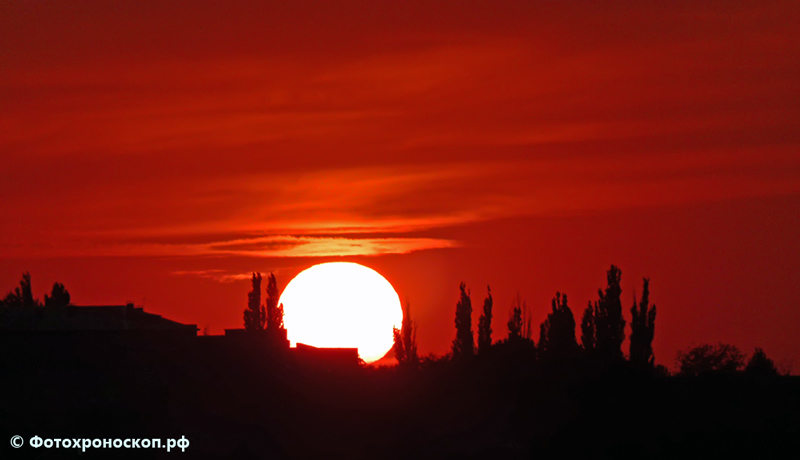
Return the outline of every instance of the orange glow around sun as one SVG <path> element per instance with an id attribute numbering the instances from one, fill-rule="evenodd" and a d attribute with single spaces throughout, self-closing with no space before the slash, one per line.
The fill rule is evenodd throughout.
<path id="1" fill-rule="evenodd" d="M 281 296 L 280 302 L 284 305 L 284 323 L 292 346 L 301 343 L 318 347 L 345 348 L 358 348 L 360 357 L 368 363 L 380 360 L 393 346 L 392 327 L 400 327 L 403 315 L 399 297 L 390 283 L 376 271 L 359 264 L 346 262 L 335 262 L 315 265 L 299 273 L 286 287 Z"/>

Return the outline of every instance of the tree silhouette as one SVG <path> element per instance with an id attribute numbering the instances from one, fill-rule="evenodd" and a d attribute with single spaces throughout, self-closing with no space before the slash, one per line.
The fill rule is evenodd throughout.
<path id="1" fill-rule="evenodd" d="M 244 327 L 247 332 L 262 330 L 264 329 L 266 320 L 266 314 L 264 306 L 261 303 L 261 285 L 262 277 L 260 273 L 254 271 L 252 278 L 252 290 L 248 294 L 248 305 L 244 312 Z"/>
<path id="2" fill-rule="evenodd" d="M 630 349 L 630 362 L 636 365 L 653 367 L 654 363 L 654 357 L 652 345 L 653 340 L 656 314 L 656 305 L 649 306 L 649 279 L 644 277 L 642 297 L 637 309 L 636 298 L 634 293 L 634 301 L 631 310 L 632 317 L 631 322 Z"/>
<path id="3" fill-rule="evenodd" d="M 22 297 L 19 286 L 12 291 L 9 292 L 0 302 L 0 306 L 15 307 L 22 307 Z"/>
<path id="4" fill-rule="evenodd" d="M 622 360 L 621 346 L 625 335 L 624 331 L 626 322 L 622 315 L 620 279 L 621 281 L 621 270 L 612 264 L 607 273 L 607 286 L 605 290 L 598 290 L 599 300 L 595 302 L 594 311 L 595 337 L 595 345 L 598 353 L 604 360 Z"/>
<path id="5" fill-rule="evenodd" d="M 736 346 L 720 343 L 716 345 L 705 344 L 695 347 L 685 352 L 678 352 L 677 357 L 677 361 L 679 368 L 679 375 L 688 376 L 694 376 L 718 373 L 733 373 L 743 366 L 743 356 L 741 352 Z"/>
<path id="6" fill-rule="evenodd" d="M 573 314 L 567 303 L 567 295 L 557 292 L 551 303 L 552 310 L 540 327 L 540 332 L 539 351 L 552 358 L 560 359 L 572 356 L 577 348 L 577 344 L 575 338 L 575 322 Z"/>
<path id="7" fill-rule="evenodd" d="M 522 308 L 519 302 L 519 295 L 516 301 L 512 308 L 510 317 L 507 324 L 508 330 L 508 338 L 511 342 L 522 338 L 523 319 L 522 318 Z"/>
<path id="8" fill-rule="evenodd" d="M 405 346 L 403 342 L 402 328 L 398 329 L 397 327 L 393 326 L 392 330 L 393 334 L 393 343 L 392 350 L 399 365 L 403 364 L 405 360 Z"/>
<path id="9" fill-rule="evenodd" d="M 763 349 L 757 347 L 753 355 L 752 355 L 745 368 L 745 374 L 757 376 L 774 376 L 778 375 L 778 371 L 773 361 L 767 357 Z"/>
<path id="10" fill-rule="evenodd" d="M 56 282 L 53 286 L 49 297 L 46 293 L 44 299 L 44 305 L 47 307 L 64 307 L 69 305 L 71 300 L 70 294 L 66 289 L 64 285 Z"/>
<path id="11" fill-rule="evenodd" d="M 532 336 L 531 320 L 526 303 L 521 298 L 520 294 L 518 292 L 512 307 L 509 320 L 507 324 L 508 330 L 508 340 L 512 342 L 522 339 L 530 340 Z"/>
<path id="12" fill-rule="evenodd" d="M 581 340 L 582 348 L 588 353 L 593 354 L 595 350 L 596 344 L 595 328 L 594 309 L 590 301 L 584 312 L 581 321 Z"/>
<path id="13" fill-rule="evenodd" d="M 283 305 L 279 304 L 280 296 L 277 286 L 276 278 L 273 273 L 270 273 L 268 280 L 268 285 L 266 291 L 267 296 L 266 303 L 266 328 L 271 331 L 276 331 L 284 328 L 283 317 Z"/>
<path id="14" fill-rule="evenodd" d="M 460 285 L 460 298 L 456 306 L 455 320 L 456 332 L 456 336 L 452 344 L 452 353 L 454 358 L 459 358 L 474 355 L 474 339 L 471 324 L 472 307 L 471 303 L 470 294 L 463 282 Z"/>
<path id="15" fill-rule="evenodd" d="M 417 327 L 416 323 L 412 321 L 410 303 L 406 303 L 401 329 L 393 328 L 394 343 L 393 348 L 394 353 L 399 365 L 403 367 L 416 367 L 419 363 L 419 359 L 417 351 L 416 338 Z"/>
<path id="16" fill-rule="evenodd" d="M 29 272 L 24 272 L 20 281 L 20 286 L 7 294 L 0 304 L 4 306 L 32 308 L 32 307 L 41 305 L 32 297 L 31 276 Z"/>
<path id="17" fill-rule="evenodd" d="M 479 319 L 478 334 L 478 349 L 479 353 L 484 353 L 488 351 L 492 344 L 492 331 L 491 326 L 492 316 L 493 300 L 490 287 L 487 285 L 487 296 L 484 301 L 482 314 Z"/>
<path id="18" fill-rule="evenodd" d="M 32 307 L 36 306 L 37 302 L 35 302 L 32 293 L 31 280 L 31 276 L 29 272 L 26 272 L 23 276 L 23 278 L 20 283 L 20 286 L 22 294 L 22 301 L 23 307 Z"/>
<path id="19" fill-rule="evenodd" d="M 528 309 L 527 303 L 524 300 L 522 304 L 523 330 L 523 337 L 524 339 L 532 341 L 533 332 L 532 325 L 532 317 Z"/>
<path id="20" fill-rule="evenodd" d="M 540 325 L 539 330 L 539 338 L 538 342 L 537 349 L 541 352 L 548 348 L 548 344 L 547 344 L 549 332 L 550 325 L 549 323 L 549 319 L 546 318 Z"/>

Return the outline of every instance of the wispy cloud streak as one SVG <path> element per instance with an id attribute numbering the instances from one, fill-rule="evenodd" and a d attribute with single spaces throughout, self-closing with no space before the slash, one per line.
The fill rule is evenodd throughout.
<path id="1" fill-rule="evenodd" d="M 376 238 L 364 238 L 297 236 L 276 235 L 261 237 L 245 238 L 196 244 L 178 243 L 131 242 L 123 243 L 114 241 L 87 243 L 83 241 L 74 241 L 68 244 L 50 245 L 27 245 L 8 246 L 3 248 L 8 257 L 67 257 L 72 256 L 95 257 L 109 256 L 136 257 L 142 256 L 155 257 L 207 257 L 230 256 L 270 258 L 291 258 L 373 256 L 392 254 L 404 254 L 424 250 L 454 248 L 460 245 L 454 240 L 430 238 L 402 238 L 398 237 Z"/>

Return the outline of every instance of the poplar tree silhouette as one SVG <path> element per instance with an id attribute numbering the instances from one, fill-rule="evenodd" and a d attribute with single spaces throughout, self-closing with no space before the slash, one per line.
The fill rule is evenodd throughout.
<path id="1" fill-rule="evenodd" d="M 22 294 L 22 301 L 23 307 L 32 307 L 36 306 L 37 302 L 35 302 L 32 293 L 31 280 L 31 276 L 29 272 L 26 272 L 23 276 L 23 278 L 20 283 L 20 286 Z"/>
<path id="2" fill-rule="evenodd" d="M 267 296 L 266 303 L 266 326 L 268 331 L 276 331 L 284 328 L 283 315 L 283 305 L 279 304 L 280 296 L 277 286 L 276 278 L 273 273 L 270 273 L 268 280 L 268 285 L 266 291 Z"/>
<path id="3" fill-rule="evenodd" d="M 652 343 L 654 336 L 654 332 L 656 313 L 656 305 L 649 306 L 649 279 L 644 277 L 642 297 L 637 309 L 636 297 L 634 293 L 634 301 L 631 310 L 632 320 L 631 318 L 630 353 L 630 362 L 636 365 L 653 367 L 654 363 L 654 357 Z"/>
<path id="4" fill-rule="evenodd" d="M 64 285 L 56 282 L 53 286 L 49 297 L 46 293 L 44 299 L 44 305 L 47 307 L 64 307 L 69 305 L 71 300 L 70 294 L 66 289 Z"/>
<path id="5" fill-rule="evenodd" d="M 572 356 L 577 348 L 575 336 L 575 322 L 573 314 L 567 303 L 567 295 L 557 292 L 551 303 L 552 311 L 548 314 L 547 319 L 540 325 L 540 333 L 539 350 L 552 358 L 560 359 Z"/>
<path id="6" fill-rule="evenodd" d="M 522 303 L 522 311 L 523 327 L 522 334 L 523 338 L 532 342 L 532 336 L 533 332 L 532 325 L 532 318 L 528 309 L 527 303 L 524 300 Z"/>
<path id="7" fill-rule="evenodd" d="M 406 303 L 401 329 L 393 328 L 393 333 L 394 341 L 393 350 L 398 363 L 402 367 L 416 367 L 419 363 L 419 359 L 417 351 L 416 338 L 417 327 L 416 323 L 412 321 L 410 303 Z"/>
<path id="8" fill-rule="evenodd" d="M 599 300 L 595 302 L 594 309 L 595 339 L 595 344 L 598 355 L 603 359 L 612 361 L 619 360 L 623 358 L 621 347 L 625 334 L 625 326 L 626 322 L 622 315 L 620 279 L 621 281 L 621 270 L 612 264 L 607 273 L 607 286 L 605 291 L 598 289 Z"/>
<path id="9" fill-rule="evenodd" d="M 581 321 L 581 341 L 582 347 L 587 353 L 592 354 L 594 353 L 596 344 L 594 310 L 591 301 L 584 311 Z"/>
<path id="10" fill-rule="evenodd" d="M 454 358 L 460 358 L 474 355 L 474 339 L 471 324 L 472 307 L 471 303 L 470 294 L 463 282 L 460 285 L 460 298 L 456 306 L 455 318 L 456 336 L 452 344 L 452 353 Z"/>
<path id="11" fill-rule="evenodd" d="M 539 330 L 539 338 L 537 348 L 541 353 L 549 347 L 547 343 L 548 339 L 549 327 L 549 319 L 545 319 L 540 325 Z"/>
<path id="12" fill-rule="evenodd" d="M 522 318 L 522 309 L 518 296 L 516 301 L 512 308 L 510 317 L 507 324 L 508 330 L 508 341 L 516 341 L 522 338 L 523 319 Z"/>
<path id="13" fill-rule="evenodd" d="M 249 332 L 263 330 L 265 326 L 266 318 L 265 308 L 261 303 L 261 285 L 262 277 L 259 272 L 254 272 L 252 276 L 252 290 L 248 294 L 248 305 L 243 314 L 245 331 Z"/>
<path id="14" fill-rule="evenodd" d="M 487 296 L 484 301 L 482 314 L 479 319 L 478 332 L 478 353 L 486 353 L 490 348 L 492 344 L 492 331 L 491 326 L 492 316 L 493 300 L 490 287 L 487 285 Z"/>

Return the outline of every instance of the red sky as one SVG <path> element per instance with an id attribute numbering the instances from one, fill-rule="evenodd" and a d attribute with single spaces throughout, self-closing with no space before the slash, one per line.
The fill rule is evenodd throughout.
<path id="1" fill-rule="evenodd" d="M 77 304 L 145 303 L 148 310 L 216 332 L 240 325 L 251 271 L 275 272 L 281 288 L 301 269 L 324 260 L 355 260 L 378 270 L 413 304 L 422 352 L 446 352 L 454 334 L 453 318 L 460 280 L 469 284 L 477 308 L 489 283 L 495 296 L 495 339 L 504 337 L 507 311 L 517 291 L 528 301 L 535 325 L 543 320 L 555 291 L 566 291 L 577 317 L 603 284 L 609 264 L 621 266 L 626 311 L 643 276 L 651 277 L 651 298 L 657 304 L 656 361 L 672 366 L 676 350 L 704 342 L 728 341 L 748 352 L 760 345 L 780 363 L 800 365 L 800 179 L 800 8 L 796 2 L 593 2 L 540 4 L 536 2 L 263 2 L 115 1 L 25 1 L 0 4 L 0 229 L 0 289 L 8 291 L 28 269 L 39 297 L 56 281 L 64 281 Z"/>

